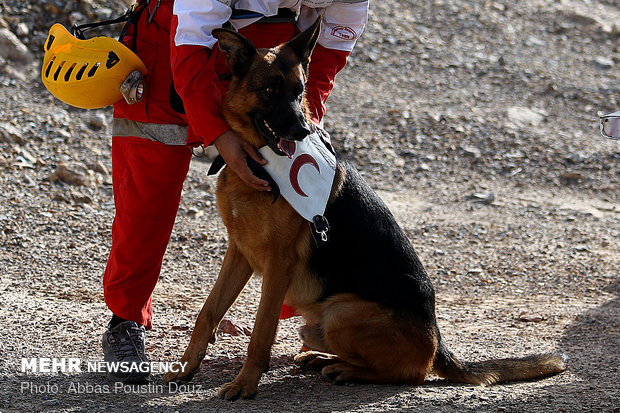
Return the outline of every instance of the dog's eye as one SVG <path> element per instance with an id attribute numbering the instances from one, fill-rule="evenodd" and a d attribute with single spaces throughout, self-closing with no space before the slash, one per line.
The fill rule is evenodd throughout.
<path id="1" fill-rule="evenodd" d="M 304 91 L 304 85 L 302 84 L 298 84 L 295 88 L 294 92 L 296 97 L 300 100 L 302 96 Z"/>
<path id="2" fill-rule="evenodd" d="M 262 92 L 265 99 L 273 99 L 277 96 L 279 92 L 277 88 L 275 87 L 265 87 Z"/>

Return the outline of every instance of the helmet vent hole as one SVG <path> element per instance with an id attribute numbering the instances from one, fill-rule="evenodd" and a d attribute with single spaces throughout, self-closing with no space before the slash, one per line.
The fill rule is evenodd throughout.
<path id="1" fill-rule="evenodd" d="M 76 63 L 73 63 L 69 68 L 65 74 L 64 76 L 64 80 L 67 82 L 68 82 L 73 71 L 76 65 Z"/>
<path id="2" fill-rule="evenodd" d="M 76 78 L 78 81 L 81 80 L 85 71 L 88 66 L 88 63 L 84 63 L 82 67 L 79 70 L 76 75 Z"/>
<path id="3" fill-rule="evenodd" d="M 47 43 L 45 47 L 47 51 L 49 51 L 51 47 L 51 46 L 55 39 L 55 36 L 51 35 L 50 35 L 48 39 Z"/>
<path id="4" fill-rule="evenodd" d="M 66 63 L 66 61 L 62 61 L 64 62 L 61 62 L 55 72 L 53 77 L 55 82 L 56 80 L 57 82 L 60 73 L 64 64 Z"/>
<path id="5" fill-rule="evenodd" d="M 57 57 L 53 57 L 50 61 L 47 68 L 45 72 L 45 77 L 48 78 L 49 78 L 50 72 L 54 62 L 56 58 Z"/>
<path id="6" fill-rule="evenodd" d="M 100 65 L 100 62 L 97 62 L 89 71 L 87 76 L 89 77 L 93 77 L 97 71 Z"/>

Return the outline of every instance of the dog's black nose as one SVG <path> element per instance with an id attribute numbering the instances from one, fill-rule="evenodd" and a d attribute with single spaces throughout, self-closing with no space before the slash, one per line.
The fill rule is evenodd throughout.
<path id="1" fill-rule="evenodd" d="M 302 140 L 311 133 L 311 132 L 306 124 L 299 123 L 295 123 L 292 127 L 290 131 L 290 135 L 293 140 Z"/>

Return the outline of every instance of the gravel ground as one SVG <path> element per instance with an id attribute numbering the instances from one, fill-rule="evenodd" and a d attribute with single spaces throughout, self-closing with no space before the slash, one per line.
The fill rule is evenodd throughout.
<path id="1" fill-rule="evenodd" d="M 21 374 L 21 357 L 76 357 L 84 361 L 101 359 L 99 340 L 109 316 L 103 300 L 101 279 L 109 247 L 113 208 L 111 180 L 109 109 L 85 111 L 71 108 L 51 98 L 38 79 L 41 46 L 51 22 L 103 17 L 124 9 L 121 2 L 86 0 L 76 2 L 0 0 L 3 20 L 27 47 L 30 62 L 0 55 L 0 189 L 0 324 L 3 332 L 0 342 L 0 411 L 104 412 L 293 411 L 550 412 L 620 411 L 618 348 L 620 344 L 620 144 L 598 137 L 596 111 L 611 112 L 620 109 L 620 11 L 615 0 L 526 0 L 513 3 L 457 0 L 372 2 L 369 25 L 330 99 L 326 124 L 341 155 L 352 160 L 392 209 L 425 263 L 437 290 L 439 324 L 447 344 L 461 359 L 478 360 L 552 350 L 567 355 L 568 372 L 544 380 L 487 387 L 454 385 L 432 378 L 424 386 L 334 386 L 318 375 L 298 372 L 291 361 L 299 349 L 299 318 L 282 321 L 274 349 L 271 370 L 263 377 L 256 400 L 230 403 L 214 398 L 221 383 L 232 380 L 244 361 L 249 336 L 221 332 L 189 387 L 167 389 L 158 378 L 152 388 L 116 388 L 97 373 Z M 214 207 L 214 178 L 206 177 L 209 162 L 195 157 L 185 185 L 182 204 L 154 298 L 156 321 L 147 338 L 147 351 L 153 361 L 176 361 L 186 346 L 196 316 L 215 279 L 226 248 L 226 233 Z M 232 325 L 251 328 L 259 297 L 260 279 L 253 279 L 226 318 Z"/>

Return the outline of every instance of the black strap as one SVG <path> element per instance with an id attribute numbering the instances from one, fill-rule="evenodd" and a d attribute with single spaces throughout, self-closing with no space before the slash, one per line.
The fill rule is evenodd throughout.
<path id="1" fill-rule="evenodd" d="M 218 155 L 214 160 L 211 165 L 208 171 L 207 175 L 212 176 L 210 175 L 215 175 L 227 164 L 221 155 Z"/>
<path id="2" fill-rule="evenodd" d="M 329 232 L 330 230 L 329 223 L 325 216 L 321 215 L 316 215 L 310 223 L 312 237 L 318 247 L 323 247 L 329 243 Z"/>
<path id="3" fill-rule="evenodd" d="M 85 34 L 86 31 L 91 30 L 95 28 L 107 25 L 116 24 L 125 22 L 125 26 L 122 31 L 121 38 L 124 37 L 127 25 L 129 21 L 137 10 L 144 5 L 137 6 L 137 8 L 132 4 L 123 15 L 113 19 L 79 25 L 74 24 L 71 29 L 72 35 L 79 39 L 84 40 L 86 39 Z"/>
<path id="4" fill-rule="evenodd" d="M 125 36 L 129 26 L 131 25 L 133 29 L 131 50 L 137 53 L 137 41 L 138 21 L 143 11 L 148 8 L 149 0 L 139 3 L 138 7 L 136 8 L 127 21 L 124 26 L 119 37 L 119 42 L 123 42 Z"/>
<path id="5" fill-rule="evenodd" d="M 174 83 L 174 79 L 172 79 L 171 87 L 169 94 L 169 102 L 172 109 L 181 114 L 186 114 L 184 104 L 182 99 L 176 90 Z"/>
<path id="6" fill-rule="evenodd" d="M 253 18 L 260 17 L 259 23 L 282 23 L 295 22 L 297 18 L 297 14 L 290 9 L 284 8 L 279 8 L 277 14 L 273 16 L 265 16 L 260 13 L 248 10 L 240 9 L 233 9 L 232 11 L 231 20 Z"/>

